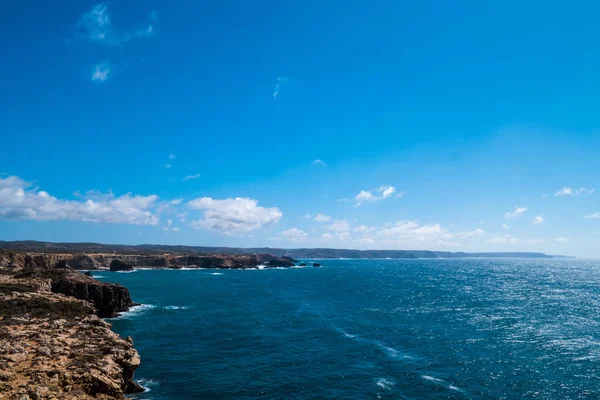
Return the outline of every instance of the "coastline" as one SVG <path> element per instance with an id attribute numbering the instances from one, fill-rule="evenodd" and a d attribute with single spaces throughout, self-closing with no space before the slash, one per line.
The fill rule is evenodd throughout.
<path id="1" fill-rule="evenodd" d="M 134 374 L 141 361 L 131 337 L 123 338 L 111 330 L 112 325 L 103 318 L 118 316 L 136 305 L 130 299 L 128 290 L 120 285 L 100 282 L 73 270 L 32 266 L 0 265 L 0 388 L 0 398 L 124 399 L 126 394 L 140 393 L 146 390 L 134 381 Z"/>

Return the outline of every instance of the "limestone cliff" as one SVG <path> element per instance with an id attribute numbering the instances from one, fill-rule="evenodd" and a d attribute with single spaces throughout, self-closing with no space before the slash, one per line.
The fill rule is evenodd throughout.
<path id="1" fill-rule="evenodd" d="M 0 266 L 11 266 L 17 268 L 69 268 L 78 270 L 103 269 L 121 270 L 138 267 L 163 268 L 217 268 L 221 269 L 244 268 L 256 268 L 260 265 L 267 267 L 293 267 L 295 260 L 289 257 L 279 257 L 267 254 L 196 254 L 192 255 L 172 254 L 150 254 L 146 255 L 134 254 L 68 254 L 0 252 Z M 128 268 L 122 268 L 125 264 Z"/>
<path id="2" fill-rule="evenodd" d="M 125 340 L 110 330 L 111 326 L 96 315 L 96 310 L 90 302 L 51 292 L 53 284 L 52 279 L 36 277 L 32 274 L 15 278 L 11 270 L 0 269 L 0 399 L 123 399 L 126 393 L 140 392 L 142 388 L 133 382 L 134 371 L 140 365 L 140 358 L 130 339 Z"/>

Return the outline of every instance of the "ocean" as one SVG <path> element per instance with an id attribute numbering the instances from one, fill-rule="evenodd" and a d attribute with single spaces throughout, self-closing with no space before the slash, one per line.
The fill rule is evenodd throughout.
<path id="1" fill-rule="evenodd" d="M 100 280 L 120 283 L 128 287 L 134 300 L 144 304 L 111 321 L 115 331 L 124 336 L 132 336 L 143 361 L 135 376 L 149 390 L 135 398 L 142 399 L 582 399 L 600 398 L 600 261 L 542 259 L 538 260 L 319 260 L 323 267 L 251 270 L 137 270 L 131 273 L 93 272 Z"/>

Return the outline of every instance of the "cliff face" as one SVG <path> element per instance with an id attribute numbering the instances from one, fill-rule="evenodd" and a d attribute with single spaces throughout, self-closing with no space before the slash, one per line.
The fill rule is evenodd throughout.
<path id="1" fill-rule="evenodd" d="M 142 388 L 133 382 L 134 371 L 140 365 L 140 358 L 130 338 L 126 341 L 110 330 L 110 325 L 99 318 L 92 304 L 72 297 L 50 292 L 53 280 L 30 276 L 17 278 L 7 275 L 12 272 L 2 268 L 0 272 L 0 398 L 13 399 L 38 399 L 47 398 L 76 399 L 123 399 L 126 393 L 141 392 Z"/>
<path id="2" fill-rule="evenodd" d="M 96 314 L 100 317 L 105 318 L 117 316 L 119 312 L 127 311 L 133 304 L 128 289 L 118 284 L 101 282 L 68 269 L 44 267 L 33 267 L 29 266 L 21 269 L 14 268 L 13 274 L 16 279 L 21 279 L 36 278 L 50 281 L 50 290 L 55 293 L 59 293 L 92 303 L 96 310 Z"/>
<path id="3" fill-rule="evenodd" d="M 3 252 L 0 256 L 0 266 L 12 266 L 16 268 L 26 268 L 42 269 L 55 268 L 64 269 L 68 268 L 75 269 L 98 269 L 127 270 L 122 266 L 135 267 L 168 268 L 180 268 L 184 267 L 193 268 L 257 268 L 260 264 L 269 267 L 292 267 L 295 260 L 289 257 L 279 257 L 266 254 L 241 254 L 237 255 L 225 254 L 187 255 L 166 254 L 162 255 L 155 254 L 143 255 L 121 254 L 59 254 Z"/>

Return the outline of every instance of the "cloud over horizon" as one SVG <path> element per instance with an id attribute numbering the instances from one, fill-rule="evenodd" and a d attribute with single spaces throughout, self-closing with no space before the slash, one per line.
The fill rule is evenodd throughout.
<path id="1" fill-rule="evenodd" d="M 269 208 L 260 207 L 257 200 L 239 197 L 220 200 L 204 197 L 189 201 L 187 204 L 190 209 L 199 210 L 203 210 L 203 217 L 191 223 L 195 229 L 204 229 L 213 231 L 228 235 L 248 232 L 277 224 L 283 215 L 279 209 L 275 207 Z"/>
<path id="2" fill-rule="evenodd" d="M 0 219 L 15 220 L 29 220 L 46 221 L 69 220 L 85 222 L 94 222 L 114 224 L 155 225 L 159 224 L 159 217 L 152 212 L 157 206 L 158 196 L 154 195 L 144 196 L 128 194 L 117 197 L 111 193 L 104 194 L 96 191 L 89 191 L 79 200 L 61 200 L 38 188 L 16 176 L 10 176 L 4 179 L 0 178 Z"/>

